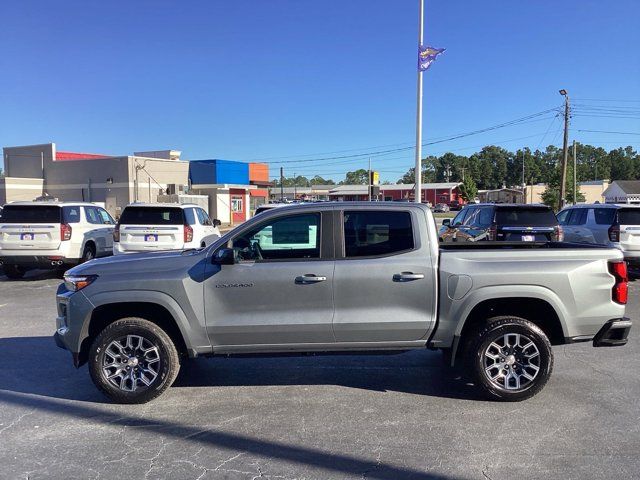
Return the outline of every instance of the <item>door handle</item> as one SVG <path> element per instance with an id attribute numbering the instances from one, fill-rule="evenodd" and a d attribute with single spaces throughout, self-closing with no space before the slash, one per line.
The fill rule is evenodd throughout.
<path id="1" fill-rule="evenodd" d="M 406 272 L 401 272 L 403 273 L 395 274 L 393 276 L 393 281 L 398 282 L 407 282 L 422 279 L 424 278 L 424 274 L 420 273 Z"/>
<path id="2" fill-rule="evenodd" d="M 301 276 L 297 276 L 295 279 L 295 283 L 298 284 L 309 284 L 323 282 L 327 280 L 327 276 L 319 276 L 312 274 L 306 274 Z"/>

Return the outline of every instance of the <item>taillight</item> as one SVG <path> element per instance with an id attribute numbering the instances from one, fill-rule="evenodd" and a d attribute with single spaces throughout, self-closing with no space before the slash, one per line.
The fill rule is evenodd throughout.
<path id="1" fill-rule="evenodd" d="M 612 242 L 619 242 L 620 240 L 620 226 L 618 225 L 611 225 L 613 226 L 609 227 L 608 232 L 609 240 Z"/>
<path id="2" fill-rule="evenodd" d="M 559 226 L 554 227 L 554 234 L 555 238 L 554 240 L 558 242 L 562 242 L 564 239 L 564 232 L 562 226 L 558 225 Z"/>
<path id="3" fill-rule="evenodd" d="M 184 225 L 184 242 L 187 243 L 191 242 L 193 239 L 193 228 L 189 225 Z"/>
<path id="4" fill-rule="evenodd" d="M 496 225 L 492 225 L 487 231 L 487 237 L 488 241 L 495 241 L 496 239 L 497 233 L 497 229 Z"/>
<path id="5" fill-rule="evenodd" d="M 120 225 L 118 224 L 116 224 L 113 233 L 113 241 L 116 242 L 120 242 Z"/>
<path id="6" fill-rule="evenodd" d="M 612 289 L 612 300 L 617 303 L 626 305 L 628 297 L 628 278 L 626 261 L 609 261 L 609 272 L 615 277 L 615 283 Z"/>
<path id="7" fill-rule="evenodd" d="M 72 231 L 72 227 L 68 224 L 61 224 L 60 231 L 60 237 L 62 241 L 67 241 L 71 239 Z"/>

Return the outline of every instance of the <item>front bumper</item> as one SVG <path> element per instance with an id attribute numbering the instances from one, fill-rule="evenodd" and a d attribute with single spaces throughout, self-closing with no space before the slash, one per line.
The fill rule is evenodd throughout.
<path id="1" fill-rule="evenodd" d="M 593 339 L 593 347 L 607 347 L 622 346 L 626 344 L 628 340 L 628 335 L 632 325 L 632 321 L 626 317 L 609 320 L 598 332 Z"/>

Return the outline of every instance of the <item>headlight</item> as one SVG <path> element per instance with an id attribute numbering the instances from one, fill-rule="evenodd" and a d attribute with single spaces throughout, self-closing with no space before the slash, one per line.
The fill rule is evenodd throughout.
<path id="1" fill-rule="evenodd" d="M 97 275 L 75 276 L 77 275 L 67 276 L 65 274 L 64 280 L 66 289 L 75 292 L 80 290 L 86 287 L 95 281 L 98 277 Z"/>

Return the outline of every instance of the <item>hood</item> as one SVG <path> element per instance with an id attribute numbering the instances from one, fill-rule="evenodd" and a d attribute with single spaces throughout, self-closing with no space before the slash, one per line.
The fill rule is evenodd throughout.
<path id="1" fill-rule="evenodd" d="M 169 270 L 178 266 L 183 266 L 187 263 L 196 263 L 202 258 L 206 256 L 206 250 L 187 250 L 181 251 L 149 252 L 111 256 L 95 259 L 72 268 L 65 273 L 68 275 L 81 275 L 122 272 L 122 273 L 135 272 L 137 273 L 164 270 Z"/>

